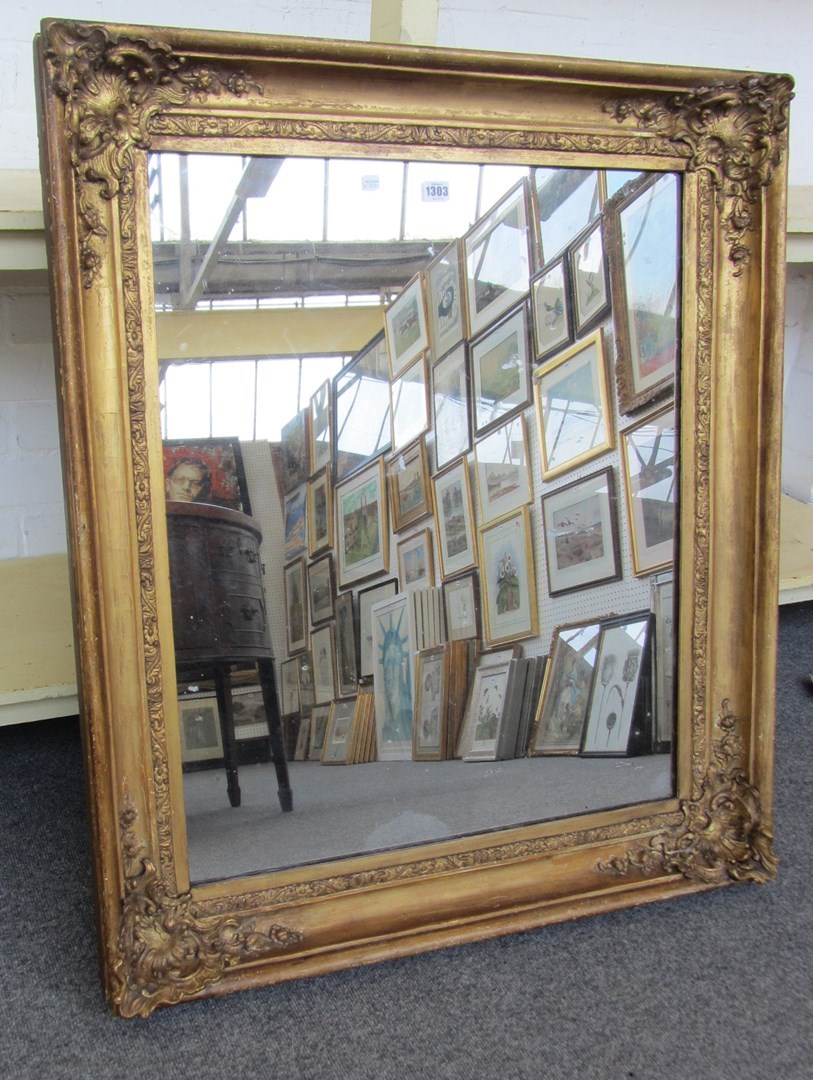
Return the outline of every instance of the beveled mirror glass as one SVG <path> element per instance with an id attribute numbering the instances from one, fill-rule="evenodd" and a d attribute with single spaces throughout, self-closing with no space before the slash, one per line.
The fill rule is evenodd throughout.
<path id="1" fill-rule="evenodd" d="M 105 991 L 117 1013 L 143 1016 L 161 1004 L 457 942 L 739 880 L 767 880 L 776 868 L 771 849 L 772 691 L 778 482 L 776 474 L 788 77 L 594 63 L 556 60 L 47 21 L 38 40 L 46 187 L 87 763 L 95 844 Z"/>

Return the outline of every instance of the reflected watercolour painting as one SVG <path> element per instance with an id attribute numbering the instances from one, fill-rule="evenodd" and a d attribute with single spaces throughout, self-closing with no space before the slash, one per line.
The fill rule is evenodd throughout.
<path id="1" fill-rule="evenodd" d="M 407 595 L 402 593 L 389 600 L 385 600 L 375 605 L 371 611 L 372 622 L 375 704 L 378 755 L 379 761 L 410 760 L 412 756 L 413 734 L 413 656 L 415 651 Z"/>

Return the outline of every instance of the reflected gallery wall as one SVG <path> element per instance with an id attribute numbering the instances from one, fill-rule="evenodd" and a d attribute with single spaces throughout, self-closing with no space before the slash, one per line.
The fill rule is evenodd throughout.
<path id="1" fill-rule="evenodd" d="M 296 810 L 280 833 L 266 718 L 253 664 L 234 665 L 235 737 L 247 807 L 226 802 L 222 733 L 211 731 L 208 759 L 198 746 L 183 753 L 191 877 L 200 880 L 451 837 L 669 796 L 674 790 L 674 557 L 676 524 L 681 212 L 679 176 L 631 171 L 313 159 L 218 159 L 211 175 L 191 154 L 151 157 L 153 250 L 159 342 L 172 340 L 159 362 L 168 497 L 177 499 L 184 479 L 194 499 L 251 512 L 263 533 L 265 613 L 277 660 L 279 712 Z M 213 399 L 184 394 L 188 372 L 237 362 L 276 364 L 275 397 L 289 403 L 267 439 L 246 438 L 213 423 Z M 334 374 L 303 395 L 301 374 L 326 361 L 302 343 L 294 358 L 264 344 L 254 328 L 273 311 L 275 341 L 290 339 L 304 314 L 319 328 L 312 340 L 342 342 L 332 357 Z M 252 435 L 273 421 L 244 383 L 219 383 L 219 408 L 252 416 Z M 232 350 L 190 351 L 195 319 L 226 321 Z M 214 694 L 208 674 L 191 683 L 185 671 L 178 690 L 183 727 Z M 349 799 L 335 772 L 325 764 L 354 766 Z M 364 330 L 348 330 L 355 304 L 365 308 Z M 166 439 L 168 417 L 191 437 Z M 480 784 L 486 761 L 500 778 Z M 325 814 L 339 815 L 340 827 L 326 829 Z"/>

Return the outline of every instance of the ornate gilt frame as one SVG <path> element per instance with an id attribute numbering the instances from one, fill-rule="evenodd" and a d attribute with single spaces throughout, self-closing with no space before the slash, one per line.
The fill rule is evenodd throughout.
<path id="1" fill-rule="evenodd" d="M 43 170 L 50 248 L 85 749 L 95 861 L 103 980 L 109 1004 L 120 1016 L 147 1015 L 157 1006 L 495 935 L 743 880 L 766 881 L 775 871 L 772 841 L 773 698 L 776 601 L 787 118 L 793 82 L 784 76 L 475 53 L 48 21 L 38 38 Z M 683 296 L 683 343 L 676 798 L 576 818 L 189 888 L 162 490 L 146 160 L 148 149 L 199 150 L 211 146 L 241 152 L 395 156 L 678 171 L 683 177 Z"/>

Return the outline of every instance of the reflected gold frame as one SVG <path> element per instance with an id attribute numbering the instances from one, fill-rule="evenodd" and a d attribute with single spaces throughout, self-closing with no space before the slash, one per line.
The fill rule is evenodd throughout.
<path id="1" fill-rule="evenodd" d="M 47 21 L 37 39 L 42 151 L 67 502 L 76 602 L 77 651 L 103 983 L 111 1008 L 121 1016 L 146 1016 L 159 1006 L 413 953 L 742 881 L 767 881 L 776 870 L 772 846 L 773 746 L 787 128 L 792 82 L 787 76 L 378 45 Z M 161 150 L 498 162 L 679 172 L 683 188 L 681 442 L 676 782 L 674 798 L 191 887 L 188 871 L 161 462 L 156 336 L 147 188 L 147 152 Z"/>

